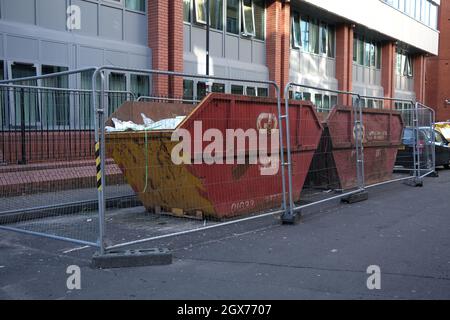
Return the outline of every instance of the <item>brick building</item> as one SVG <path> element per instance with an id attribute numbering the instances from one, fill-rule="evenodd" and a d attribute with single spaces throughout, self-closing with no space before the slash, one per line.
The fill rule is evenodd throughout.
<path id="1" fill-rule="evenodd" d="M 428 102 L 432 105 L 442 105 L 445 94 L 429 93 L 431 99 L 435 96 L 439 101 L 425 99 L 426 59 L 438 54 L 439 35 L 437 17 L 441 0 L 210 0 L 210 74 L 221 77 L 258 80 L 274 80 L 282 87 L 289 81 L 311 86 L 352 91 L 369 96 L 402 98 Z M 206 69 L 206 0 L 27 0 L 22 1 L 0 0 L 0 80 L 86 67 L 105 65 L 141 69 L 150 68 L 204 74 Z M 106 90 L 129 91 L 136 95 L 169 95 L 188 98 L 202 98 L 206 91 L 206 82 L 162 77 L 151 77 L 134 72 L 107 72 Z M 82 102 L 58 112 L 45 124 L 47 131 L 69 128 L 86 128 L 91 122 L 83 118 Z M 217 81 L 212 86 L 213 91 L 262 96 L 271 95 L 269 86 Z M 1 131 L 9 137 L 17 128 L 18 100 L 13 97 L 6 103 L 2 103 L 0 115 Z M 292 97 L 310 99 L 322 110 L 329 110 L 338 100 L 337 96 L 319 91 L 296 88 L 290 93 Z M 42 124 L 44 118 L 36 104 L 25 104 L 30 122 L 25 125 L 31 129 Z M 51 85 L 74 88 L 90 88 L 92 78 L 88 75 Z M 67 19 L 69 6 L 80 7 L 79 28 L 68 28 Z M 445 77 L 445 45 L 439 59 L 430 61 L 427 67 Z M 9 163 L 17 161 L 18 156 L 9 160 L 5 154 L 5 139 L 3 134 L 0 138 L 0 162 Z M 364 106 L 381 109 L 383 101 L 379 99 L 365 99 Z M 443 92 L 445 80 L 437 87 L 428 75 L 428 85 L 439 92 Z M 443 11 L 448 12 L 448 3 L 444 2 Z M 448 23 L 441 19 L 441 28 Z"/>
<path id="2" fill-rule="evenodd" d="M 438 56 L 434 56 L 427 59 L 426 93 L 426 101 L 427 105 L 432 106 L 436 111 L 436 117 L 437 121 L 446 121 L 450 120 L 450 38 L 450 5 L 449 1 L 442 1 L 440 6 L 439 19 L 440 43 Z"/>

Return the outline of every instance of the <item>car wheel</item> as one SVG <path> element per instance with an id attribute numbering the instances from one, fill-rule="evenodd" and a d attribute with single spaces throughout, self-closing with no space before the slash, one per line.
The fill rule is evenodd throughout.
<path id="1" fill-rule="evenodd" d="M 450 164 L 445 164 L 444 167 L 446 169 L 450 169 Z"/>

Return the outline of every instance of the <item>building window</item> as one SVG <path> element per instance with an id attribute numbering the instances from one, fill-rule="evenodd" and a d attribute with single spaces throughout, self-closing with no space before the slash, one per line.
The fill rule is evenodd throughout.
<path id="1" fill-rule="evenodd" d="M 41 118 L 38 103 L 38 97 L 36 92 L 32 90 L 28 90 L 24 89 L 24 90 L 15 91 L 14 97 L 14 101 L 15 125 L 20 126 L 21 124 L 21 116 L 22 106 L 24 107 L 23 111 L 24 115 L 24 124 L 27 126 L 35 126 L 39 123 Z M 31 64 L 27 64 L 15 63 L 11 65 L 12 79 L 34 76 L 36 76 L 36 67 Z M 36 80 L 31 81 L 24 81 L 17 84 L 23 85 L 36 86 L 37 84 Z"/>
<path id="2" fill-rule="evenodd" d="M 191 22 L 191 0 L 183 0 L 183 18 L 184 22 Z"/>
<path id="3" fill-rule="evenodd" d="M 306 19 L 302 18 L 301 18 L 300 22 L 301 32 L 301 41 L 300 46 L 302 46 L 304 51 L 309 51 L 309 42 L 310 44 L 309 37 L 309 33 L 310 31 L 309 26 L 310 26 L 308 21 Z"/>
<path id="4" fill-rule="evenodd" d="M 381 65 L 382 53 L 381 45 L 380 44 L 376 46 L 376 51 L 377 49 L 376 56 L 376 67 L 377 69 L 381 69 Z"/>
<path id="5" fill-rule="evenodd" d="M 265 13 L 265 0 L 254 0 L 253 2 L 254 6 L 255 28 L 255 38 L 260 40 L 264 40 L 265 38 L 265 26 L 266 28 L 265 21 L 266 20 Z"/>
<path id="6" fill-rule="evenodd" d="M 205 82 L 197 82 L 197 98 L 198 100 L 202 100 L 206 96 L 207 92 L 207 86 Z"/>
<path id="7" fill-rule="evenodd" d="M 249 96 L 256 96 L 256 91 L 255 87 L 247 87 L 246 90 L 246 94 Z"/>
<path id="8" fill-rule="evenodd" d="M 330 101 L 330 109 L 336 106 L 338 101 L 337 96 L 333 95 L 332 94 Z"/>
<path id="9" fill-rule="evenodd" d="M 213 83 L 212 88 L 212 92 L 219 93 L 225 93 L 225 84 L 219 83 Z"/>
<path id="10" fill-rule="evenodd" d="M 354 48 L 353 56 L 353 60 L 356 64 L 372 68 L 381 69 L 381 47 L 380 43 L 372 42 L 364 39 L 363 37 L 355 35 L 353 48 Z"/>
<path id="11" fill-rule="evenodd" d="M 244 87 L 240 85 L 231 85 L 231 94 L 238 95 L 243 95 L 244 93 Z"/>
<path id="12" fill-rule="evenodd" d="M 258 88 L 257 91 L 257 95 L 260 97 L 268 97 L 268 89 L 266 88 Z"/>
<path id="13" fill-rule="evenodd" d="M 235 34 L 239 34 L 239 0 L 227 0 L 227 32 Z"/>
<path id="14" fill-rule="evenodd" d="M 147 11 L 146 10 L 145 6 L 146 2 L 145 0 L 126 0 L 125 3 L 126 8 L 132 10 L 143 12 Z"/>
<path id="15" fill-rule="evenodd" d="M 328 45 L 328 28 L 326 24 L 320 24 L 320 53 L 325 54 L 327 53 Z"/>
<path id="16" fill-rule="evenodd" d="M 325 111 L 329 111 L 330 109 L 330 97 L 328 95 L 324 95 L 323 98 L 323 108 Z"/>
<path id="17" fill-rule="evenodd" d="M 92 109 L 92 98 L 90 90 L 92 89 L 92 81 L 93 71 L 86 71 L 81 73 L 81 84 L 80 88 L 84 90 L 89 90 L 88 92 L 80 93 L 79 100 L 79 110 L 80 128 L 85 129 L 94 129 L 94 118 L 95 120 L 94 112 Z M 96 90 L 100 90 L 101 86 L 101 81 L 100 77 L 96 77 Z M 97 95 L 97 105 L 100 105 L 100 97 L 101 96 Z"/>
<path id="18" fill-rule="evenodd" d="M 131 91 L 135 96 L 137 98 L 143 96 L 149 96 L 150 92 L 150 81 L 148 76 L 144 75 L 140 75 L 132 74 L 130 80 L 131 87 Z"/>
<path id="19" fill-rule="evenodd" d="M 335 27 L 324 22 L 320 23 L 314 19 L 310 19 L 300 16 L 299 13 L 294 11 L 292 17 L 291 30 L 292 28 L 292 48 L 301 48 L 305 52 L 326 55 L 331 58 L 335 57 Z"/>
<path id="20" fill-rule="evenodd" d="M 420 22 L 434 29 L 437 29 L 437 20 L 438 12 L 437 5 L 431 0 L 383 0 L 384 2 L 410 16 Z"/>
<path id="21" fill-rule="evenodd" d="M 253 6 L 253 1 L 251 0 L 242 0 L 242 19 L 243 31 L 244 35 L 249 36 L 255 36 L 255 22 Z"/>
<path id="22" fill-rule="evenodd" d="M 413 64 L 412 66 L 413 57 L 405 52 L 400 50 L 397 50 L 396 68 L 397 74 L 397 75 L 406 77 L 411 78 L 413 77 Z"/>
<path id="23" fill-rule="evenodd" d="M 127 99 L 126 86 L 126 75 L 121 73 L 110 73 L 109 78 L 108 107 L 108 115 L 110 115 L 116 111 Z"/>
<path id="24" fill-rule="evenodd" d="M 206 0 L 194 0 L 195 6 L 195 17 L 196 23 L 202 24 L 206 24 Z"/>
<path id="25" fill-rule="evenodd" d="M 309 52 L 312 53 L 318 54 L 319 52 L 319 25 L 316 21 L 312 20 L 314 21 L 310 21 L 310 43 Z"/>
<path id="26" fill-rule="evenodd" d="M 70 119 L 70 104 L 68 92 L 56 92 L 52 90 L 43 90 L 41 93 L 41 109 L 43 125 L 48 128 L 62 126 L 68 126 Z M 44 78 L 42 81 L 42 87 L 59 88 L 68 88 L 68 76 L 60 76 L 58 77 Z M 42 65 L 42 75 L 46 75 L 66 71 L 69 69 L 65 67 L 50 66 Z"/>
<path id="27" fill-rule="evenodd" d="M 327 52 L 328 57 L 333 58 L 335 57 L 335 30 L 334 26 L 330 25 L 328 25 L 328 34 L 327 43 L 328 47 Z"/>
<path id="28" fill-rule="evenodd" d="M 301 46 L 301 37 L 300 18 L 298 14 L 299 13 L 294 12 L 293 14 L 292 21 L 292 47 L 295 48 L 300 48 Z"/>
<path id="29" fill-rule="evenodd" d="M 322 96 L 322 94 L 315 94 L 314 97 L 314 103 L 318 111 L 321 112 L 323 111 Z"/>
<path id="30" fill-rule="evenodd" d="M 223 30 L 223 0 L 211 0 L 209 1 L 210 5 L 210 27 L 218 30 Z"/>
<path id="31" fill-rule="evenodd" d="M 183 80 L 183 99 L 188 100 L 193 100 L 194 96 L 194 81 L 192 80 Z"/>

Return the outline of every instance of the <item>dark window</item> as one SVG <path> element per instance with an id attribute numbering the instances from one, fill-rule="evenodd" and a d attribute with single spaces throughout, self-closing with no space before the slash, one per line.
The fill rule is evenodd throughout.
<path id="1" fill-rule="evenodd" d="M 220 93 L 224 93 L 225 91 L 225 85 L 220 83 L 213 83 L 212 88 L 212 92 Z"/>
<path id="2" fill-rule="evenodd" d="M 194 96 L 194 81 L 192 80 L 183 80 L 183 99 L 189 100 L 193 100 Z"/>
<path id="3" fill-rule="evenodd" d="M 60 91 L 60 92 L 52 90 L 43 90 L 40 97 L 41 101 L 41 111 L 43 124 L 49 127 L 69 125 L 70 117 L 70 101 L 68 92 Z M 59 76 L 58 77 L 44 78 L 42 81 L 42 87 L 61 88 L 68 88 L 68 76 Z M 69 69 L 65 67 L 50 66 L 42 65 L 42 74 L 44 75 L 66 71 Z"/>
<path id="4" fill-rule="evenodd" d="M 207 92 L 207 87 L 205 82 L 198 82 L 197 85 L 197 99 L 200 100 L 201 100 L 206 96 Z"/>
<path id="5" fill-rule="evenodd" d="M 239 0 L 227 0 L 227 32 L 229 32 L 235 34 L 239 34 Z"/>
<path id="6" fill-rule="evenodd" d="M 191 0 L 183 0 L 183 20 L 186 22 L 190 22 L 191 20 L 191 10 L 190 6 L 191 4 Z"/>
<path id="7" fill-rule="evenodd" d="M 146 11 L 145 7 L 146 1 L 144 0 L 126 0 L 125 3 L 126 3 L 126 7 L 127 9 L 139 11 L 144 12 Z"/>
<path id="8" fill-rule="evenodd" d="M 255 87 L 247 87 L 246 91 L 248 96 L 256 96 L 256 91 Z"/>
<path id="9" fill-rule="evenodd" d="M 136 98 L 142 96 L 149 96 L 149 86 L 150 81 L 148 76 L 132 74 L 131 77 L 131 91 L 135 96 Z"/>
<path id="10" fill-rule="evenodd" d="M 268 97 L 268 89 L 266 88 L 258 88 L 257 91 L 259 97 Z"/>
<path id="11" fill-rule="evenodd" d="M 36 126 L 41 119 L 40 114 L 37 97 L 38 98 L 36 90 L 31 89 L 25 89 L 21 92 L 19 91 L 15 91 L 14 98 L 15 104 L 14 108 L 15 116 L 15 125 L 21 125 L 21 106 L 24 105 L 25 125 L 32 126 Z M 11 66 L 12 76 L 13 79 L 34 76 L 36 76 L 36 68 L 31 64 L 27 64 L 15 63 Z M 37 82 L 35 80 L 31 81 L 25 81 L 18 83 L 23 85 L 36 86 Z"/>
<path id="12" fill-rule="evenodd" d="M 333 58 L 335 57 L 335 27 L 330 25 L 328 27 L 328 40 L 327 42 L 328 46 L 327 53 L 328 57 Z"/>
<path id="13" fill-rule="evenodd" d="M 243 95 L 244 93 L 244 87 L 239 85 L 231 85 L 231 94 L 239 95 Z"/>
<path id="14" fill-rule="evenodd" d="M 265 38 L 265 0 L 253 0 L 254 6 L 255 28 L 255 38 L 260 40 L 264 40 Z"/>
<path id="15" fill-rule="evenodd" d="M 223 0 L 210 0 L 210 26 L 215 29 L 222 30 L 223 28 Z"/>

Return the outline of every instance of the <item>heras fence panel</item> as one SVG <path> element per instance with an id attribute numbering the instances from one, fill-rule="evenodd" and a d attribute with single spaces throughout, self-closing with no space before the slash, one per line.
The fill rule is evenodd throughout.
<path id="1" fill-rule="evenodd" d="M 435 114 L 434 110 L 421 103 L 416 103 L 416 110 L 417 115 L 416 130 L 417 148 L 418 158 L 416 163 L 416 170 L 417 168 L 419 179 L 436 173 L 436 163 L 440 166 L 448 163 L 447 159 L 442 158 L 448 156 L 447 152 L 440 152 L 436 153 L 436 150 L 441 151 L 442 145 L 437 139 L 440 133 L 435 130 Z M 419 165 L 417 165 L 418 161 Z"/>
<path id="2" fill-rule="evenodd" d="M 290 119 L 293 115 L 290 109 L 295 106 L 296 101 L 288 98 L 309 100 L 313 102 L 321 120 L 324 129 L 318 147 L 315 151 L 311 166 L 302 168 L 307 178 L 300 201 L 296 201 L 295 192 L 292 187 L 296 179 L 292 171 L 292 145 L 289 145 L 290 139 L 286 139 L 288 151 L 287 160 L 288 164 L 289 208 L 283 218 L 284 223 L 294 223 L 302 208 L 333 199 L 349 197 L 362 194 L 364 183 L 363 148 L 362 144 L 363 126 L 363 116 L 359 96 L 354 93 L 293 83 L 289 83 L 285 88 L 285 107 L 288 120 L 287 124 L 291 123 Z M 308 136 L 312 134 L 305 122 L 306 118 L 299 118 L 295 127 L 287 126 L 286 130 L 289 137 L 295 137 L 294 132 L 300 132 L 301 136 Z M 345 112 L 337 112 L 344 109 Z M 342 105 L 347 107 L 338 107 Z"/>
<path id="3" fill-rule="evenodd" d="M 57 86 L 80 73 L 74 71 L 53 76 L 35 77 L 30 80 L 15 80 L 10 84 L 1 84 L 2 96 L 2 130 L 0 140 L 0 145 L 4 166 L 0 167 L 1 198 L 0 213 L 0 229 L 4 229 L 86 244 L 94 245 L 98 244 L 98 216 L 96 212 L 97 204 L 95 177 L 94 136 L 94 114 L 89 101 L 91 93 L 75 91 L 64 88 L 54 88 L 44 84 L 53 84 Z M 80 129 L 86 125 L 86 130 Z"/>
<path id="4" fill-rule="evenodd" d="M 165 237 L 169 237 L 278 214 L 286 209 L 286 186 L 284 178 L 286 153 L 282 152 L 286 136 L 281 134 L 286 121 L 280 111 L 279 88 L 274 82 L 262 80 L 236 79 L 187 74 L 157 70 L 134 70 L 105 66 L 96 72 L 137 72 L 148 75 L 151 79 L 150 93 L 133 103 L 125 103 L 109 118 L 104 116 L 105 102 L 96 103 L 96 109 L 103 127 L 100 131 L 99 140 L 101 155 L 99 178 L 100 219 L 104 223 L 101 231 L 102 252 Z M 104 174 L 106 161 L 112 161 L 120 167 L 123 178 L 129 183 L 129 189 L 137 195 L 137 199 L 122 203 L 125 208 L 109 210 L 104 203 L 114 185 Z M 99 89 L 96 83 L 92 91 Z"/>
<path id="5" fill-rule="evenodd" d="M 380 109 L 374 109 L 362 108 L 362 122 L 360 139 L 362 139 L 364 158 L 364 180 L 366 185 L 374 184 L 393 179 L 393 171 L 398 149 L 401 144 L 401 139 L 403 128 L 403 124 L 401 116 L 399 112 Z M 332 155 L 335 165 L 340 187 L 342 189 L 348 189 L 354 187 L 357 182 L 357 177 L 354 164 L 356 160 L 355 146 L 356 134 L 355 129 L 352 124 L 352 109 L 348 107 L 337 106 L 331 112 L 326 121 L 330 136 L 332 148 Z"/>
<path id="6" fill-rule="evenodd" d="M 91 77 L 96 69 L 84 69 L 33 77 L 3 81 L 0 85 L 0 130 L 0 196 L 2 200 L 0 204 L 0 229 L 8 230 L 94 246 L 99 246 L 98 198 L 96 178 L 95 135 L 95 115 L 92 103 L 92 91 L 84 88 L 91 86 L 80 80 Z M 119 168 L 111 162 L 107 162 L 106 174 L 118 184 L 124 184 Z M 133 93 L 106 90 L 107 99 L 124 101 L 133 99 Z M 113 205 L 125 195 L 121 192 L 116 192 L 112 199 L 106 200 L 109 206 Z M 100 92 L 95 92 L 95 98 L 99 99 Z"/>

